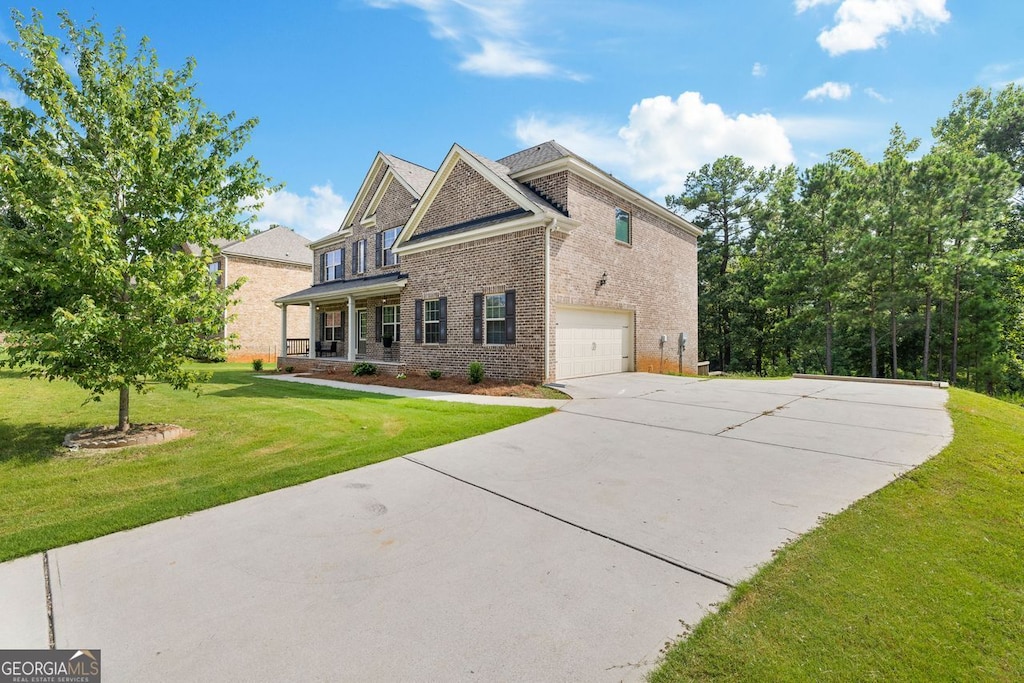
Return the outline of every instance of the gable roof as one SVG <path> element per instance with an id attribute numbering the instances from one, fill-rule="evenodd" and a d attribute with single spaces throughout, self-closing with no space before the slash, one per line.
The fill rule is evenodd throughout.
<path id="1" fill-rule="evenodd" d="M 350 226 L 362 221 L 366 217 L 355 214 L 365 201 L 372 198 L 392 180 L 396 181 L 410 193 L 414 200 L 419 200 L 435 174 L 431 170 L 395 156 L 378 151 L 338 230 L 311 243 L 312 249 L 332 242 L 351 233 Z M 374 184 L 374 179 L 383 171 L 378 183 Z"/>
<path id="2" fill-rule="evenodd" d="M 382 157 L 387 160 L 396 177 L 405 184 L 416 199 L 420 198 L 434 176 L 434 171 L 424 167 L 392 155 L 381 153 Z"/>
<path id="3" fill-rule="evenodd" d="M 665 220 L 681 230 L 694 236 L 699 236 L 703 232 L 687 220 L 598 167 L 555 141 L 551 140 L 515 153 L 498 161 L 507 167 L 511 178 L 524 183 L 563 170 L 570 170 L 614 194 L 629 200 Z"/>
<path id="4" fill-rule="evenodd" d="M 520 230 L 550 222 L 560 220 L 562 229 L 570 230 L 580 224 L 568 217 L 566 213 L 523 184 L 510 178 L 510 167 L 470 151 L 456 143 L 452 147 L 432 179 L 395 243 L 395 250 L 399 253 L 415 251 L 467 239 L 473 239 Z M 519 210 L 500 216 L 489 217 L 485 216 L 462 225 L 444 226 L 426 233 L 415 235 L 416 230 L 451 173 L 460 160 L 465 163 L 518 206 Z M 412 245 L 414 234 L 416 245 Z"/>
<path id="5" fill-rule="evenodd" d="M 310 240 L 296 233 L 289 228 L 277 225 L 267 230 L 238 240 L 214 239 L 212 243 L 220 253 L 230 256 L 235 256 L 311 266 L 313 262 L 312 252 L 309 248 Z M 197 245 L 187 244 L 186 248 L 191 253 L 198 255 L 204 251 Z"/>
<path id="6" fill-rule="evenodd" d="M 500 159 L 498 163 L 508 167 L 510 173 L 515 174 L 521 171 L 536 167 L 557 159 L 573 156 L 583 159 L 555 141 L 551 140 L 542 144 L 522 150 Z"/>

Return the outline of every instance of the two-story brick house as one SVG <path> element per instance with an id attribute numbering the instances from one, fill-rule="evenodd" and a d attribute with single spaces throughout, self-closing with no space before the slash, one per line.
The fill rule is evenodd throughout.
<path id="1" fill-rule="evenodd" d="M 209 270 L 219 282 L 228 283 L 242 279 L 243 283 L 226 312 L 223 334 L 232 338 L 234 343 L 227 353 L 227 360 L 245 362 L 258 358 L 271 362 L 284 353 L 284 347 L 278 347 L 279 333 L 278 318 L 275 314 L 274 299 L 309 282 L 312 265 L 312 255 L 308 247 L 309 240 L 286 227 L 277 225 L 239 240 L 215 240 L 216 253 L 210 256 Z M 295 307 L 289 311 L 287 322 L 292 330 L 308 330 L 308 309 Z M 194 245 L 185 245 L 190 252 L 198 255 L 202 252 Z"/>
<path id="2" fill-rule="evenodd" d="M 471 361 L 481 361 L 489 377 L 536 382 L 631 370 L 696 370 L 697 313 L 696 244 L 699 229 L 553 141 L 493 161 L 454 145 L 436 172 L 384 154 L 378 154 L 338 232 L 311 244 L 314 251 L 314 281 L 311 287 L 277 299 L 283 318 L 291 306 L 307 306 L 317 313 L 310 318 L 310 336 L 331 358 L 393 363 L 396 369 L 439 370 L 446 374 L 465 374 Z M 304 368 L 319 354 L 311 343 L 308 359 L 282 358 L 279 363 Z"/>

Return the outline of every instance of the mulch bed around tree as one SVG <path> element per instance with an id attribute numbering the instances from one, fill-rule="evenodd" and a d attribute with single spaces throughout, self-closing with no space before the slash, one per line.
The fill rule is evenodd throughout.
<path id="1" fill-rule="evenodd" d="M 353 375 L 350 370 L 340 368 L 337 372 L 315 372 L 302 375 L 308 377 L 353 383 L 398 387 L 411 389 L 440 392 L 530 398 L 553 398 L 550 390 L 545 390 L 535 385 L 526 383 L 510 384 L 486 378 L 477 384 L 470 384 L 465 376 L 444 376 L 435 380 L 423 373 L 407 372 L 407 377 L 400 379 L 385 370 L 379 370 L 377 375 Z"/>
<path id="2" fill-rule="evenodd" d="M 143 424 L 131 424 L 128 432 L 122 432 L 115 426 L 102 426 L 90 428 L 66 435 L 63 444 L 67 448 L 72 451 L 100 449 L 106 450 L 137 446 L 153 445 L 193 435 L 191 431 L 174 424 L 147 423 Z"/>

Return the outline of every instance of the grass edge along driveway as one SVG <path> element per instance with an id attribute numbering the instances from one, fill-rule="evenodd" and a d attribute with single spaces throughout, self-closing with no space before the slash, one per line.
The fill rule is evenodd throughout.
<path id="1" fill-rule="evenodd" d="M 259 379 L 243 364 L 205 366 L 214 373 L 200 395 L 159 386 L 146 396 L 132 396 L 132 422 L 171 422 L 195 431 L 195 436 L 165 444 L 70 458 L 59 445 L 65 433 L 116 421 L 117 396 L 85 404 L 87 393 L 69 383 L 32 380 L 17 372 L 0 370 L 0 511 L 0 557 L 3 561 L 216 506 L 509 426 L 549 413 L 551 409 L 477 405 L 410 399 Z"/>
<path id="2" fill-rule="evenodd" d="M 787 681 L 920 680 L 1024 680 L 1024 409 L 968 391 L 951 389 L 948 406 L 955 428 L 953 441 L 940 454 L 788 545 L 750 580 L 741 584 L 718 611 L 703 620 L 689 637 L 670 649 L 662 665 L 649 676 L 656 683 L 697 680 Z"/>

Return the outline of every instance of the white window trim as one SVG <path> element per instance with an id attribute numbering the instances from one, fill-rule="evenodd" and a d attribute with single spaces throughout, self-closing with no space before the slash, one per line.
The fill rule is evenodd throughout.
<path id="1" fill-rule="evenodd" d="M 381 262 L 383 267 L 393 266 L 399 264 L 400 258 L 393 248 L 401 233 L 402 227 L 395 227 L 383 231 L 382 242 L 382 250 L 383 250 Z M 394 233 L 389 247 L 387 238 L 389 233 Z M 389 261 L 389 253 L 391 261 Z"/>
<path id="2" fill-rule="evenodd" d="M 632 226 L 632 213 L 625 209 L 619 207 L 615 207 L 614 232 L 615 241 L 621 244 L 625 244 L 632 245 L 632 239 L 633 235 Z M 625 214 L 627 218 L 627 240 L 621 240 L 618 235 L 618 220 L 620 212 Z"/>
<path id="3" fill-rule="evenodd" d="M 322 254 L 323 264 L 323 282 L 331 282 L 344 279 L 342 277 L 333 277 L 339 267 L 343 267 L 343 256 L 341 255 L 342 249 L 338 248 L 327 251 Z M 333 254 L 337 254 L 338 260 L 335 264 L 331 265 L 329 256 Z"/>
<path id="4" fill-rule="evenodd" d="M 424 300 L 423 305 L 423 344 L 440 344 L 440 298 Z M 427 303 L 437 303 L 436 311 L 437 315 L 437 320 L 428 320 L 427 314 L 428 308 Z M 429 341 L 427 332 L 428 328 L 428 324 L 436 325 L 437 333 L 437 339 L 434 341 Z"/>
<path id="5" fill-rule="evenodd" d="M 490 297 L 502 297 L 502 310 L 505 311 L 505 293 L 484 294 L 483 309 L 483 327 L 484 341 L 485 345 L 499 346 L 503 346 L 507 344 L 507 340 L 503 338 L 500 342 L 493 342 L 488 339 L 488 322 L 501 321 L 502 323 L 503 337 L 505 336 L 504 332 L 506 319 L 504 315 L 500 318 L 494 318 L 488 317 L 488 307 L 487 302 Z"/>
<path id="6" fill-rule="evenodd" d="M 366 274 L 366 240 L 362 239 L 356 243 L 357 257 L 357 274 Z"/>
<path id="7" fill-rule="evenodd" d="M 324 311 L 324 320 L 322 333 L 323 341 L 340 341 L 342 338 L 341 331 L 343 330 L 341 310 L 334 310 L 330 311 Z M 328 318 L 333 315 L 337 315 L 337 325 L 328 325 Z M 331 337 L 328 336 L 328 330 L 334 330 Z"/>
<path id="8" fill-rule="evenodd" d="M 384 332 L 390 327 L 392 332 L 391 337 L 393 340 L 397 338 L 400 325 L 400 306 L 398 303 L 393 305 L 383 305 L 381 319 L 382 319 L 381 328 L 381 335 L 382 339 L 387 336 Z M 384 313 L 388 309 L 394 309 L 394 322 L 390 323 L 386 321 L 386 317 Z"/>

